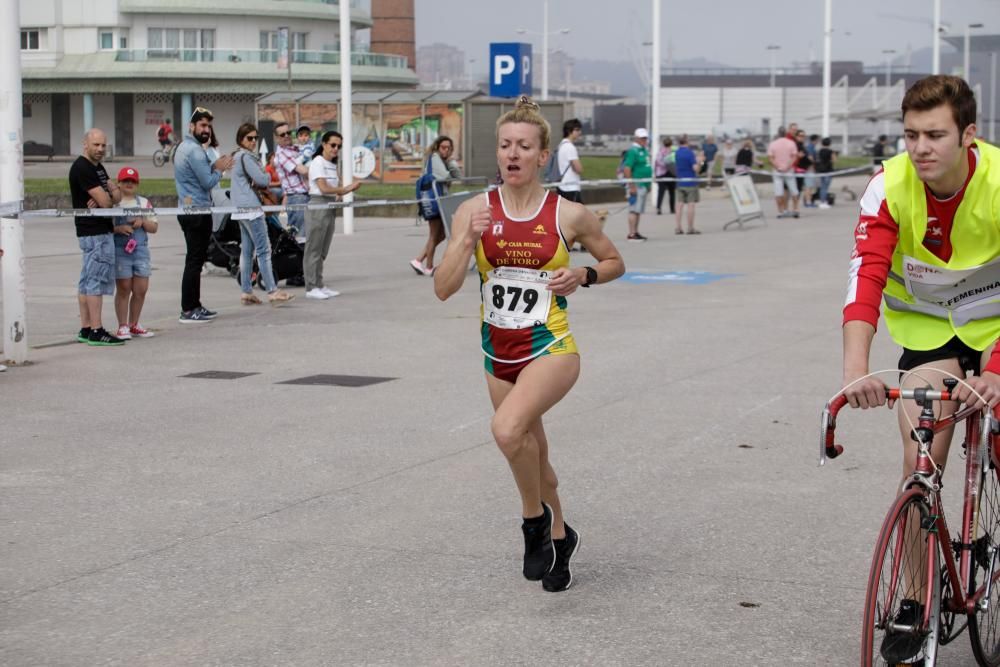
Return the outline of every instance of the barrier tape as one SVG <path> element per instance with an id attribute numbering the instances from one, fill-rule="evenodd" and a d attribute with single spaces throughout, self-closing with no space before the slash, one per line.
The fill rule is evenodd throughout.
<path id="1" fill-rule="evenodd" d="M 88 208 L 80 209 L 66 208 L 44 209 L 30 211 L 23 208 L 24 201 L 0 203 L 0 217 L 18 215 L 22 218 L 63 217 L 111 217 L 120 216 L 129 218 L 186 215 L 269 213 L 296 211 L 353 208 L 365 208 L 388 205 L 418 205 L 421 199 L 367 199 L 358 201 L 264 206 L 198 206 L 143 208 Z M 654 182 L 688 181 L 708 182 L 709 178 L 681 179 L 675 177 L 655 178 L 639 179 L 600 179 L 580 181 L 579 185 L 589 187 L 612 185 L 620 187 L 633 183 L 650 185 Z M 871 171 L 870 165 L 820 174 L 783 174 L 818 178 L 822 176 L 838 176 Z M 440 200 L 486 193 L 498 187 L 493 185 L 483 189 L 463 191 L 436 197 Z M 772 176 L 777 172 L 758 170 L 751 170 L 749 174 Z M 545 183 L 544 188 L 558 187 L 559 183 Z"/>

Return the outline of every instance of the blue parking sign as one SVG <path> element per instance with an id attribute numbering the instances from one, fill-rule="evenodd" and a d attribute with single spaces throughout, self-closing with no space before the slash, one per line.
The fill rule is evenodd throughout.
<path id="1" fill-rule="evenodd" d="M 523 94 L 531 95 L 532 89 L 532 54 L 531 45 L 527 43 L 490 43 L 490 83 L 489 94 L 494 97 L 516 97 Z"/>

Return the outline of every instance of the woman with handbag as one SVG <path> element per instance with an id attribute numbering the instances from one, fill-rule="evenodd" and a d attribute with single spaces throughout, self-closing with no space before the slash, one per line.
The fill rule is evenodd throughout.
<path id="1" fill-rule="evenodd" d="M 451 157 L 454 149 L 454 144 L 450 137 L 441 134 L 430 147 L 425 165 L 424 179 L 429 176 L 430 186 L 434 188 L 437 195 L 442 196 L 448 194 L 448 178 L 461 178 L 461 173 L 456 161 Z M 434 206 L 421 207 L 421 214 L 428 223 L 429 234 L 422 253 L 410 262 L 411 267 L 419 275 L 431 276 L 434 270 L 434 255 L 437 247 L 445 238 L 444 225 L 436 201 Z M 428 214 L 428 208 L 433 210 Z"/>
<path id="2" fill-rule="evenodd" d="M 241 301 L 242 305 L 255 305 L 263 302 L 254 294 L 251 278 L 253 259 L 256 255 L 259 272 L 271 304 L 277 306 L 292 300 L 294 296 L 277 288 L 271 261 L 271 251 L 264 212 L 235 213 L 231 218 L 239 222 L 241 233 L 241 260 L 240 265 Z M 231 184 L 231 199 L 235 207 L 254 207 L 274 204 L 272 194 L 267 189 L 271 178 L 258 162 L 257 149 L 258 131 L 255 125 L 246 122 L 239 127 L 236 139 L 239 147 L 234 156 Z"/>

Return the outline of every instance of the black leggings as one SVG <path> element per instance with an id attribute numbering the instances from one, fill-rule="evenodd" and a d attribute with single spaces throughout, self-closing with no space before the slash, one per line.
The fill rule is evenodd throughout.
<path id="1" fill-rule="evenodd" d="M 669 192 L 669 205 L 670 213 L 675 213 L 676 182 L 672 180 L 657 180 L 657 201 L 656 206 L 657 212 L 660 212 L 662 208 L 662 203 L 665 192 Z"/>

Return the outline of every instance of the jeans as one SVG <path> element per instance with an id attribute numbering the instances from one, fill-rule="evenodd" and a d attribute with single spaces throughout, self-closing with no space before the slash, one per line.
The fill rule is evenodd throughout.
<path id="1" fill-rule="evenodd" d="M 323 275 L 323 266 L 331 245 L 334 233 L 336 209 L 310 211 L 309 222 L 310 232 L 305 243 L 304 264 L 305 287 L 307 291 L 325 286 Z"/>
<path id="2" fill-rule="evenodd" d="M 207 260 L 208 250 L 212 228 L 212 217 L 210 213 L 203 215 L 181 215 L 177 217 L 185 238 L 186 246 L 185 262 L 182 276 L 181 295 L 181 301 L 182 311 L 187 312 L 203 306 L 200 300 L 201 275 L 202 267 Z"/>
<path id="3" fill-rule="evenodd" d="M 288 222 L 289 226 L 295 227 L 300 235 L 308 236 L 306 221 L 306 211 L 302 210 L 288 211 Z M 309 204 L 310 196 L 304 192 L 297 194 L 287 194 L 287 205 Z"/>
<path id="4" fill-rule="evenodd" d="M 103 234 L 79 237 L 78 244 L 82 252 L 82 266 L 78 286 L 78 294 L 86 296 L 110 296 L 114 293 L 115 281 L 115 249 L 112 232 Z"/>
<path id="5" fill-rule="evenodd" d="M 277 288 L 271 261 L 271 250 L 265 217 L 261 216 L 250 220 L 239 220 L 241 240 L 240 283 L 243 294 L 251 294 L 253 290 L 251 279 L 254 255 L 256 256 L 259 274 L 268 293 L 274 292 Z"/>
<path id="6" fill-rule="evenodd" d="M 820 188 L 819 201 L 822 203 L 828 203 L 828 196 L 829 188 L 831 184 L 833 176 L 820 176 Z"/>

